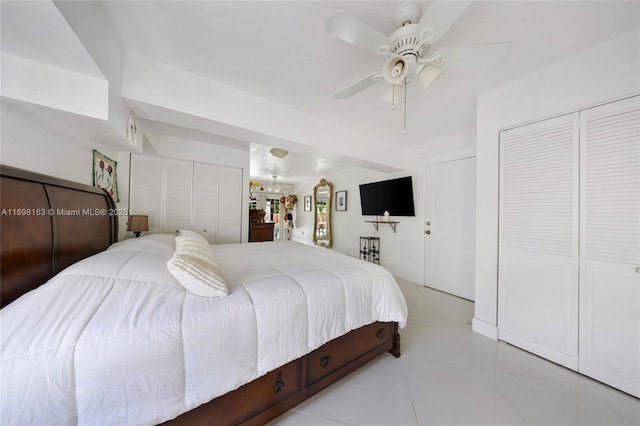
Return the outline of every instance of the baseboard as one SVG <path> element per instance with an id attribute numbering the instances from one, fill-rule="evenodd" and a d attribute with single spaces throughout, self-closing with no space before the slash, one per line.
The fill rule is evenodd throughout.
<path id="1" fill-rule="evenodd" d="M 474 317 L 472 321 L 472 330 L 486 337 L 496 341 L 498 340 L 498 329 L 497 325 L 489 323 L 476 317 Z"/>

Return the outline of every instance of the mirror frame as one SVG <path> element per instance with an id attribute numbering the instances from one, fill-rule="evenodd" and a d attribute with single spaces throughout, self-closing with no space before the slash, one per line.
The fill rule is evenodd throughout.
<path id="1" fill-rule="evenodd" d="M 331 248 L 333 242 L 332 219 L 333 182 L 329 182 L 322 178 L 319 183 L 315 186 L 313 191 L 314 199 L 313 209 L 314 215 L 313 240 L 314 244 L 322 247 Z M 327 229 L 328 239 L 317 239 L 316 235 L 316 231 L 318 224 L 317 206 L 318 196 L 317 198 L 318 188 L 329 186 L 329 198 L 327 208 L 327 219 L 328 231 Z"/>

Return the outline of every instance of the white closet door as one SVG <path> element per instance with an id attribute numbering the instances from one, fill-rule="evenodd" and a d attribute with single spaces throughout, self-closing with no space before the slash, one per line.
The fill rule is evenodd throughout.
<path id="1" fill-rule="evenodd" d="M 218 244 L 235 243 L 241 243 L 242 212 L 242 182 L 243 178 L 242 173 L 242 169 L 225 167 L 220 167 L 219 200 L 218 239 Z"/>
<path id="2" fill-rule="evenodd" d="M 164 164 L 164 200 L 163 223 L 163 233 L 168 233 L 175 234 L 182 229 L 191 229 L 192 196 L 193 180 L 193 162 L 171 159 L 165 159 Z"/>
<path id="3" fill-rule="evenodd" d="M 577 113 L 500 132 L 500 168 L 499 303 L 498 321 L 499 338 L 565 366 L 576 370 L 578 366 L 578 134 L 579 117 Z"/>
<path id="4" fill-rule="evenodd" d="M 219 179 L 219 166 L 199 163 L 194 163 L 194 170 L 193 209 L 193 230 L 204 236 L 211 244 L 217 244 L 218 207 Z"/>
<path id="5" fill-rule="evenodd" d="M 160 157 L 155 157 L 133 154 L 132 153 L 131 158 L 129 208 L 131 214 L 139 214 L 148 215 L 149 233 L 162 233 L 162 227 L 163 165 L 163 159 Z"/>
<path id="6" fill-rule="evenodd" d="M 580 372 L 640 398 L 640 96 L 582 111 L 581 114 L 581 179 L 580 332 Z"/>

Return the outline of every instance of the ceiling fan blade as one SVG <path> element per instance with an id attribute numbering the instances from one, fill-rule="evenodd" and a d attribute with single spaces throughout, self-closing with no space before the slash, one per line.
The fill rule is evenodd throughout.
<path id="1" fill-rule="evenodd" d="M 464 46 L 446 47 L 442 48 L 435 52 L 433 57 L 437 58 L 440 54 L 444 55 L 444 62 L 440 64 L 435 63 L 443 70 L 484 70 L 489 69 L 495 66 L 505 59 L 509 54 L 513 44 L 512 42 L 502 42 L 500 43 L 494 43 Z M 425 62 L 429 62 L 428 58 Z"/>
<path id="2" fill-rule="evenodd" d="M 433 43 L 440 39 L 453 24 L 464 12 L 473 1 L 434 1 L 424 14 L 421 19 L 418 25 L 418 34 L 422 34 L 423 30 L 430 27 L 434 29 L 433 38 L 427 37 L 429 43 Z"/>
<path id="3" fill-rule="evenodd" d="M 336 99 L 342 100 L 354 95 L 359 92 L 378 82 L 382 80 L 383 78 L 381 73 L 374 73 L 366 77 L 347 87 L 334 95 Z"/>
<path id="4" fill-rule="evenodd" d="M 337 11 L 327 18 L 325 28 L 326 32 L 342 40 L 361 48 L 377 54 L 382 53 L 388 53 L 390 44 L 388 38 L 364 23 L 343 11 Z"/>

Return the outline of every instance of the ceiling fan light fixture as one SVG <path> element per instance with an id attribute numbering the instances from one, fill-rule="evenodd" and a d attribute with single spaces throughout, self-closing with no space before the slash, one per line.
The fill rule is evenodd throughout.
<path id="1" fill-rule="evenodd" d="M 403 56 L 396 54 L 392 54 L 386 61 L 383 68 L 383 74 L 384 78 L 388 83 L 397 85 L 402 83 L 408 72 L 408 65 L 405 60 Z"/>
<path id="2" fill-rule="evenodd" d="M 273 156 L 281 159 L 286 157 L 287 156 L 289 152 L 287 150 L 279 148 L 271 148 L 269 152 Z"/>
<path id="3" fill-rule="evenodd" d="M 427 90 L 430 85 L 437 79 L 442 71 L 443 70 L 439 68 L 428 64 L 426 64 L 421 70 L 418 75 L 418 79 L 420 83 L 424 90 Z"/>
<path id="4" fill-rule="evenodd" d="M 386 92 L 381 99 L 385 102 L 393 105 L 397 105 L 400 101 L 400 86 L 398 85 L 390 85 Z"/>

